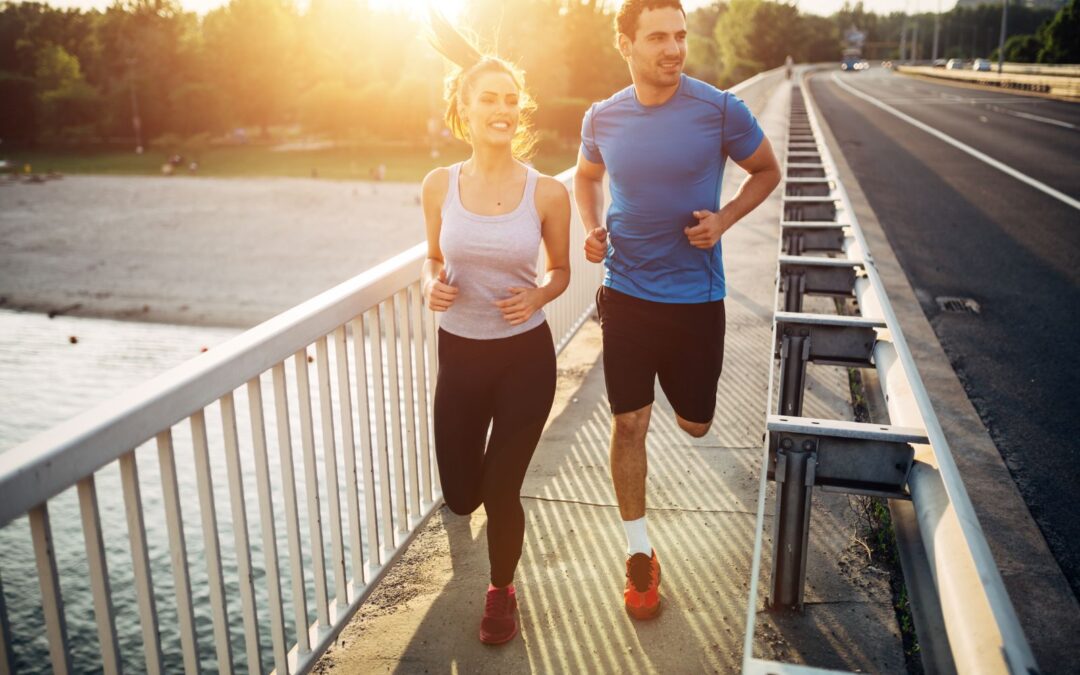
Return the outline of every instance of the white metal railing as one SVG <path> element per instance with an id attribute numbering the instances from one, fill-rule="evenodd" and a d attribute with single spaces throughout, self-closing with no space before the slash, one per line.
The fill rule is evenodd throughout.
<path id="1" fill-rule="evenodd" d="M 814 101 L 801 77 L 801 86 L 792 90 L 803 95 L 808 125 L 789 130 L 788 147 L 800 150 L 786 153 L 784 183 L 819 181 L 831 185 L 830 196 L 808 198 L 812 201 L 833 201 L 837 212 L 834 223 L 845 227 L 844 252 L 847 259 L 859 262 L 866 275 L 855 280 L 855 293 L 862 318 L 884 321 L 886 328 L 878 328 L 873 357 L 892 424 L 924 430 L 930 445 L 917 445 L 914 464 L 908 478 L 908 488 L 914 505 L 936 592 L 924 595 L 939 598 L 953 663 L 959 673 L 1038 673 L 1037 665 L 983 534 L 961 476 L 889 300 L 865 238 L 824 137 Z M 762 470 L 743 662 L 743 674 L 801 674 L 837 672 L 755 658 L 753 648 L 764 525 L 766 471 Z M 791 180 L 788 168 L 815 169 L 825 174 L 821 178 Z M 768 465 L 769 447 L 766 439 L 763 468 Z M 768 401 L 774 401 L 771 377 Z"/>
<path id="2" fill-rule="evenodd" d="M 426 249 L 422 243 L 160 376 L 0 455 L 0 529 L 28 514 L 52 671 L 63 674 L 72 671 L 71 645 L 49 515 L 50 501 L 76 486 L 103 671 L 119 673 L 122 660 L 95 474 L 118 463 L 143 651 L 139 670 L 199 672 L 201 652 L 214 671 L 232 672 L 236 660 L 258 673 L 268 661 L 280 673 L 308 672 L 441 501 L 437 472 L 432 466 L 431 409 L 436 370 L 435 316 L 423 306 L 419 276 Z M 163 508 L 181 654 L 163 653 L 154 577 L 168 572 L 152 563 L 143 490 L 148 489 Z M 591 311 L 602 267 L 575 264 L 569 289 L 544 309 L 560 351 Z M 13 634 L 0 584 L 0 672 L 14 671 Z M 156 445 L 159 487 L 141 481 L 135 450 L 151 439 Z M 193 526 L 183 519 L 197 495 L 203 560 L 191 560 L 185 536 Z M 217 481 L 225 482 L 233 542 L 222 547 Z M 197 494 L 184 493 L 177 462 L 179 446 L 191 457 Z M 209 607 L 197 606 L 192 591 L 193 564 L 204 564 Z M 196 615 L 209 609 L 213 644 L 199 644 Z M 580 251 L 585 235 L 575 212 L 570 247 Z M 256 511 L 261 537 L 251 541 L 247 510 Z M 233 631 L 242 628 L 242 658 L 235 659 Z M 257 509 L 245 499 L 245 482 L 255 484 Z M 281 491 L 273 490 L 272 466 L 279 465 Z M 572 190 L 573 169 L 557 177 Z M 263 645 L 259 629 L 269 623 L 269 645 Z M 277 530 L 284 521 L 284 546 Z M 225 472 L 217 468 L 223 452 Z"/>

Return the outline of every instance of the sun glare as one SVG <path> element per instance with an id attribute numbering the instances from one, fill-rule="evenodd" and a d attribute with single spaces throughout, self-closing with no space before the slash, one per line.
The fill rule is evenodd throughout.
<path id="1" fill-rule="evenodd" d="M 451 20 L 458 18 L 463 10 L 467 0 L 371 0 L 370 6 L 378 9 L 405 8 L 412 14 L 419 16 L 426 14 L 428 7 L 433 7 Z"/>

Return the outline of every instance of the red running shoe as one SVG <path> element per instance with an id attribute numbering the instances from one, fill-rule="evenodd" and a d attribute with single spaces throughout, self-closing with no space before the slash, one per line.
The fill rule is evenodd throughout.
<path id="1" fill-rule="evenodd" d="M 629 557 L 626 564 L 626 584 L 624 594 L 625 607 L 629 614 L 636 619 L 645 620 L 653 618 L 658 614 L 660 607 L 660 598 L 658 590 L 661 577 L 661 571 L 658 557 L 653 549 L 651 557 L 641 553 L 637 553 Z"/>
<path id="2" fill-rule="evenodd" d="M 515 585 L 511 584 L 507 587 L 499 588 L 489 585 L 486 598 L 484 614 L 480 625 L 480 641 L 485 644 L 492 645 L 504 644 L 514 638 L 518 631 L 517 623 L 514 615 L 517 608 Z"/>

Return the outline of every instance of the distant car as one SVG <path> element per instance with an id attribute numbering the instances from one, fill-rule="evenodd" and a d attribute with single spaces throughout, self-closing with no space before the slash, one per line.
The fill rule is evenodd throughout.
<path id="1" fill-rule="evenodd" d="M 947 63 L 946 59 L 935 59 L 932 63 L 932 68 L 945 68 Z"/>
<path id="2" fill-rule="evenodd" d="M 891 60 L 884 60 L 881 64 L 882 68 L 890 69 L 893 68 L 893 64 Z"/>
<path id="3" fill-rule="evenodd" d="M 948 60 L 945 66 L 947 70 L 964 70 L 964 60 L 962 59 L 953 58 Z"/>
<path id="4" fill-rule="evenodd" d="M 868 61 L 863 59 L 856 62 L 854 66 L 855 70 L 860 71 L 869 69 L 870 65 Z"/>
<path id="5" fill-rule="evenodd" d="M 986 59 L 975 59 L 972 65 L 972 70 L 977 71 L 981 71 L 986 72 L 991 71 L 992 67 L 990 61 Z"/>

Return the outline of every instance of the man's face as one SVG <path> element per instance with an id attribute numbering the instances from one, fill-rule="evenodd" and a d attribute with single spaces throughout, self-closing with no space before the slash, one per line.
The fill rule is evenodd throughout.
<path id="1" fill-rule="evenodd" d="M 637 30 L 633 40 L 629 36 L 622 34 L 618 35 L 619 50 L 628 63 L 635 83 L 660 87 L 670 87 L 678 84 L 687 56 L 687 31 L 685 17 L 679 9 L 670 7 L 643 10 L 638 20 Z"/>

